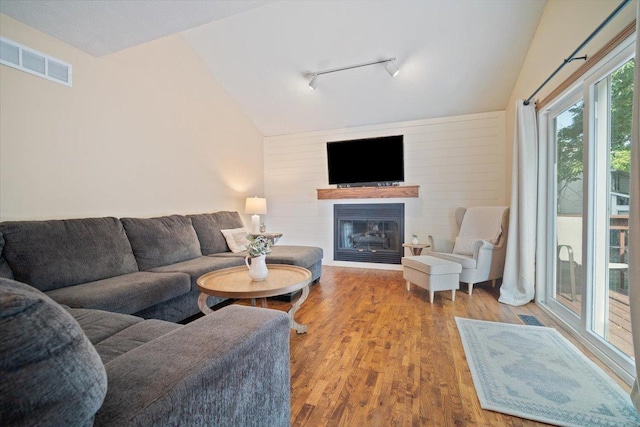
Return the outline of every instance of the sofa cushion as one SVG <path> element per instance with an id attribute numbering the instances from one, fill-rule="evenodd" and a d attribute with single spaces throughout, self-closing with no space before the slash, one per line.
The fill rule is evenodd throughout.
<path id="1" fill-rule="evenodd" d="M 323 251 L 320 247 L 302 246 L 275 245 L 271 247 L 271 253 L 267 255 L 266 260 L 267 263 L 278 264 L 288 264 L 300 266 L 306 268 L 322 260 L 323 255 Z"/>
<path id="2" fill-rule="evenodd" d="M 105 364 L 126 353 L 136 348 L 159 337 L 182 327 L 182 325 L 177 324 L 160 320 L 150 319 L 152 320 L 145 320 L 116 333 L 95 345 L 95 347 L 103 362 Z"/>
<path id="3" fill-rule="evenodd" d="M 188 293 L 179 296 L 163 303 L 158 304 L 136 313 L 133 315 L 146 319 L 159 319 L 175 323 L 179 323 L 193 316 L 202 314 L 198 304 L 198 299 L 200 294 L 200 290 L 193 290 Z M 219 303 L 227 299 L 210 296 L 207 299 L 207 306 L 212 307 Z"/>
<path id="4" fill-rule="evenodd" d="M 75 308 L 89 308 L 127 314 L 132 314 L 190 291 L 191 287 L 189 275 L 183 274 L 162 274 L 147 272 L 138 272 L 102 280 L 76 285 L 47 292 L 47 295 L 59 303 Z"/>
<path id="5" fill-rule="evenodd" d="M 0 231 L 0 278 L 14 279 L 13 274 L 9 266 L 6 261 L 2 255 L 2 253 L 4 245 L 4 240 L 3 235 Z"/>
<path id="6" fill-rule="evenodd" d="M 94 346 L 111 336 L 132 326 L 143 321 L 144 319 L 131 315 L 115 313 L 99 310 L 88 309 L 66 308 L 67 310 L 79 324 L 87 337 Z"/>
<path id="7" fill-rule="evenodd" d="M 96 415 L 95 426 L 266 426 L 280 427 L 290 426 L 289 317 L 281 311 L 232 305 L 198 319 L 176 330 L 131 350 L 106 364 L 109 387 L 104 403 Z"/>
<path id="8" fill-rule="evenodd" d="M 158 320 L 145 320 L 139 317 L 99 310 L 66 308 L 79 324 L 95 348 L 105 364 L 119 356 L 137 347 L 158 337 L 181 327 L 179 324 Z"/>
<path id="9" fill-rule="evenodd" d="M 150 218 L 121 218 L 140 270 L 147 270 L 157 267 L 172 264 L 201 256 L 200 243 L 189 218 L 179 215 L 173 215 L 164 217 Z"/>
<path id="10" fill-rule="evenodd" d="M 204 274 L 216 270 L 223 268 L 245 265 L 244 257 L 225 257 L 203 256 L 195 259 L 156 268 L 150 271 L 160 273 L 174 272 L 187 273 L 191 278 L 191 290 L 197 290 L 197 279 Z"/>
<path id="11" fill-rule="evenodd" d="M 107 375 L 99 356 L 78 324 L 66 310 L 39 291 L 27 285 L 6 279 L 0 279 L 0 384 L 0 414 L 4 425 L 91 425 L 95 414 L 101 406 L 107 391 Z"/>
<path id="12" fill-rule="evenodd" d="M 3 234 L 5 242 L 3 256 L 13 272 L 15 279 L 45 291 L 98 280 L 139 271 L 129 241 L 119 220 L 113 217 L 97 218 L 62 220 L 4 222 L 0 224 L 0 230 Z"/>
<path id="13" fill-rule="evenodd" d="M 284 264 L 295 265 L 309 269 L 312 274 L 312 280 L 314 282 L 320 278 L 322 273 L 322 264 L 323 252 L 322 248 L 307 246 L 272 245 L 271 248 L 271 253 L 266 256 L 266 260 L 267 264 Z M 229 252 L 209 255 L 210 257 L 223 258 L 243 258 L 247 256 L 247 251 L 239 253 L 235 253 Z"/>
<path id="14" fill-rule="evenodd" d="M 305 246 L 271 245 L 271 253 L 267 254 L 266 259 L 267 264 L 286 264 L 299 266 L 307 268 L 322 260 L 323 256 L 323 249 L 318 247 Z M 224 253 L 211 255 L 211 257 L 222 258 L 243 258 L 247 256 L 247 251 L 239 253 Z"/>
<path id="15" fill-rule="evenodd" d="M 191 220 L 201 246 L 202 255 L 206 255 L 229 251 L 226 241 L 220 230 L 225 229 L 244 228 L 243 222 L 238 212 L 233 211 L 221 211 L 219 212 L 203 214 L 187 215 Z"/>

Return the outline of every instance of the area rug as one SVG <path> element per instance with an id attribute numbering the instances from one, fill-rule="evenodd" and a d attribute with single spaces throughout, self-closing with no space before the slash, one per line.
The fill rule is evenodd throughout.
<path id="1" fill-rule="evenodd" d="M 474 385 L 482 408 L 560 426 L 640 426 L 640 419 L 631 403 L 629 396 L 618 384 L 553 328 L 482 321 L 456 317 L 467 361 L 471 370 Z"/>

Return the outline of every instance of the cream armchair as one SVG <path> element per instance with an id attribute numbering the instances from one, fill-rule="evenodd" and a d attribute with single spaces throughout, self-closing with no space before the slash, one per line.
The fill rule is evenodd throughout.
<path id="1" fill-rule="evenodd" d="M 503 276 L 508 233 L 509 207 L 471 207 L 467 208 L 458 208 L 455 213 L 459 233 L 457 237 L 453 240 L 432 236 L 428 237 L 431 248 L 429 255 L 462 264 L 462 271 L 460 275 L 460 282 L 468 284 L 468 293 L 472 294 L 474 284 L 490 280 L 495 286 L 495 280 Z"/>

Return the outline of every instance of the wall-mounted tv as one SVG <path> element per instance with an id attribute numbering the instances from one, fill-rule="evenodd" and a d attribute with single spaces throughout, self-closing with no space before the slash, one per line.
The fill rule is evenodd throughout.
<path id="1" fill-rule="evenodd" d="M 327 142 L 327 151 L 329 184 L 338 184 L 338 186 L 367 186 L 392 185 L 404 181 L 404 162 L 403 135 L 342 141 Z"/>

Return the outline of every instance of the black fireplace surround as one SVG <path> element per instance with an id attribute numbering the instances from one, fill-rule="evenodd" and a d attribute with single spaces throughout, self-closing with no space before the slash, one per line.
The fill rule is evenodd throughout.
<path id="1" fill-rule="evenodd" d="M 334 260 L 345 261 L 395 264 L 400 264 L 403 252 L 402 244 L 404 239 L 404 204 L 334 204 Z"/>

